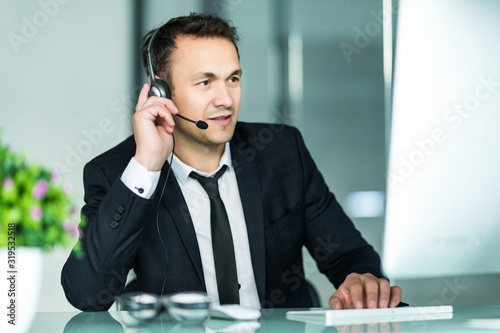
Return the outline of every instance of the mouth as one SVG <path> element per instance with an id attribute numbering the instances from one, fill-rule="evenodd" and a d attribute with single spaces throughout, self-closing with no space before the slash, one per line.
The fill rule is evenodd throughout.
<path id="1" fill-rule="evenodd" d="M 232 116 L 230 115 L 224 115 L 226 116 L 221 116 L 209 118 L 209 120 L 219 121 L 223 121 L 228 119 Z"/>
<path id="2" fill-rule="evenodd" d="M 220 126 L 224 127 L 230 125 L 232 121 L 232 114 L 228 114 L 230 115 L 222 115 L 215 117 L 208 118 L 208 121 L 218 126 Z"/>

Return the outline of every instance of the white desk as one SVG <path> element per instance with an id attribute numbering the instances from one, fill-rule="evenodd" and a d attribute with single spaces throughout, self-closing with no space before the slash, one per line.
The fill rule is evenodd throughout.
<path id="1" fill-rule="evenodd" d="M 263 314 L 257 325 L 245 325 L 229 331 L 226 327 L 235 322 L 216 320 L 208 320 L 204 326 L 190 327 L 184 327 L 174 323 L 164 314 L 145 326 L 139 327 L 125 327 L 120 324 L 118 312 L 77 313 L 65 312 L 54 312 L 38 313 L 30 332 L 35 333 L 47 332 L 54 333 L 62 332 L 67 333 L 79 333 L 89 332 L 93 333 L 136 332 L 146 333 L 153 332 L 222 332 L 226 331 L 251 332 L 283 332 L 287 333 L 302 332 L 489 332 L 500 332 L 500 305 L 483 305 L 479 306 L 455 306 L 452 319 L 429 321 L 406 322 L 385 324 L 381 323 L 376 324 L 333 327 L 303 322 L 288 320 L 284 317 L 289 309 L 262 309 Z M 490 326 L 495 327 L 492 329 L 480 328 Z"/>

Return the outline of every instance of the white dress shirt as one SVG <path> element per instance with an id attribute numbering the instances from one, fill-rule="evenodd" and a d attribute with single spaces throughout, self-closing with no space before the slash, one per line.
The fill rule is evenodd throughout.
<path id="1" fill-rule="evenodd" d="M 175 175 L 189 210 L 193 223 L 199 247 L 207 293 L 212 297 L 214 304 L 219 304 L 218 292 L 211 239 L 210 214 L 210 202 L 207 194 L 199 182 L 188 175 L 193 171 L 205 177 L 214 175 L 225 164 L 228 168 L 218 181 L 220 194 L 225 206 L 228 216 L 233 238 L 238 278 L 238 282 L 241 286 L 239 293 L 241 305 L 252 308 L 260 308 L 260 304 L 255 281 L 251 259 L 249 243 L 245 219 L 234 168 L 232 167 L 231 154 L 228 143 L 226 143 L 225 150 L 217 170 L 211 174 L 201 172 L 185 164 L 174 155 L 171 166 L 173 175 Z M 144 198 L 149 199 L 154 192 L 159 180 L 159 172 L 150 172 L 133 158 L 121 177 L 122 182 L 135 193 Z"/>

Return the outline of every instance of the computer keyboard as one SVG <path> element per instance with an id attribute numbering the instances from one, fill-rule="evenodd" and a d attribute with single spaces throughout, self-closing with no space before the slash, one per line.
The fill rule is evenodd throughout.
<path id="1" fill-rule="evenodd" d="M 286 314 L 286 319 L 314 323 L 329 326 L 354 325 L 359 324 L 384 323 L 428 320 L 451 319 L 453 316 L 453 306 L 409 306 L 411 307 L 365 309 L 329 310 L 288 311 Z"/>

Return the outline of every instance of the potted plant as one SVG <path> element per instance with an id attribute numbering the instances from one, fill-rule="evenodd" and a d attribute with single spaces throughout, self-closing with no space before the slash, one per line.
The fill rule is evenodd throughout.
<path id="1" fill-rule="evenodd" d="M 28 327 L 36 311 L 40 285 L 43 259 L 42 251 L 50 251 L 57 246 L 68 246 L 73 244 L 79 233 L 75 217 L 75 210 L 70 198 L 71 184 L 63 182 L 56 174 L 52 173 L 42 166 L 35 163 L 28 163 L 24 155 L 13 152 L 0 139 L 0 265 L 7 278 L 0 279 L 1 291 L 7 294 L 7 321 L 2 319 L 2 327 L 6 321 L 9 331 L 23 331 Z M 80 252 L 77 244 L 74 251 Z M 23 319 L 18 321 L 18 316 Z"/>

